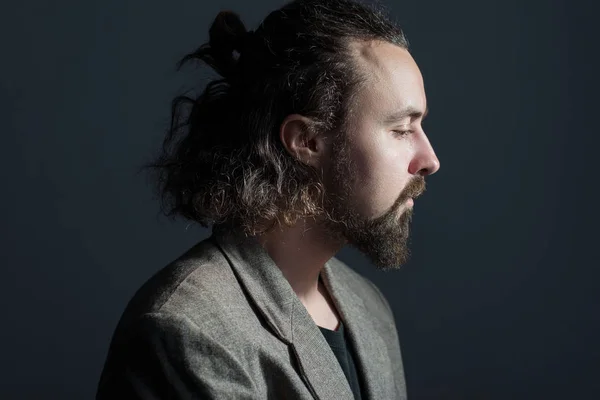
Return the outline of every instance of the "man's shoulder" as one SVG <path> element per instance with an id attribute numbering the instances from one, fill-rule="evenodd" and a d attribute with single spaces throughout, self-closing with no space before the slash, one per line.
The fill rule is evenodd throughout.
<path id="1" fill-rule="evenodd" d="M 123 334 L 127 332 L 129 326 L 136 323 L 142 317 L 149 315 L 178 315 L 185 316 L 192 321 L 200 321 L 209 319 L 213 314 L 218 315 L 232 298 L 242 296 L 241 292 L 238 286 L 234 284 L 235 278 L 227 260 L 210 237 L 199 242 L 153 275 L 142 284 L 132 297 L 125 308 L 118 325 L 117 331 Z"/>

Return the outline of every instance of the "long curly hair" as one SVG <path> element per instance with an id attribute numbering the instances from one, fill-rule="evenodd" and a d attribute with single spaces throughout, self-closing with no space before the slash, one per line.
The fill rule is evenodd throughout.
<path id="1" fill-rule="evenodd" d="M 285 116 L 296 113 L 309 117 L 313 123 L 309 128 L 320 134 L 328 134 L 337 140 L 343 135 L 345 120 L 352 111 L 353 98 L 364 78 L 353 62 L 349 42 L 353 40 L 383 40 L 408 49 L 408 43 L 402 31 L 379 10 L 350 0 L 296 0 L 269 14 L 255 31 L 248 31 L 237 14 L 227 10 L 218 14 L 209 31 L 209 41 L 178 62 L 178 69 L 189 62 L 198 60 L 212 67 L 221 77 L 210 81 L 199 96 L 180 95 L 173 100 L 171 123 L 157 159 L 141 167 L 150 170 L 157 194 L 161 200 L 161 211 L 168 216 L 182 216 L 205 227 L 212 225 L 232 225 L 252 236 L 266 232 L 278 224 L 293 225 L 300 218 L 323 216 L 324 185 L 319 171 L 300 162 L 287 152 L 279 139 L 279 130 Z"/>

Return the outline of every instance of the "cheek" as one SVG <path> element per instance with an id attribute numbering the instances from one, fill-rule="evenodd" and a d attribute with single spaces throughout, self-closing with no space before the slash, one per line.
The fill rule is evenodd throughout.
<path id="1" fill-rule="evenodd" d="M 409 160 L 408 149 L 400 145 L 401 143 L 386 140 L 368 142 L 357 148 L 361 149 L 354 155 L 356 175 L 354 191 L 355 204 L 360 212 L 370 217 L 375 217 L 384 213 L 394 204 L 409 178 L 408 170 Z M 399 140 L 391 138 L 394 141 Z"/>

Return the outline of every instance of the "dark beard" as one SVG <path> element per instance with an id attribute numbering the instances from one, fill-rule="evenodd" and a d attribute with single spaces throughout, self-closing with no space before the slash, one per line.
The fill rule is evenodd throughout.
<path id="1" fill-rule="evenodd" d="M 425 189 L 425 181 L 422 176 L 418 176 L 409 182 L 392 207 L 382 215 L 374 219 L 365 217 L 356 212 L 352 202 L 352 188 L 359 183 L 353 179 L 356 175 L 353 171 L 353 165 L 347 154 L 347 147 L 344 143 L 334 151 L 331 177 L 327 183 L 327 191 L 324 197 L 324 207 L 326 214 L 321 223 L 328 235 L 341 242 L 345 242 L 365 254 L 376 267 L 383 271 L 397 269 L 408 261 L 410 256 L 409 243 L 409 229 L 413 213 L 412 208 L 407 208 L 399 216 L 399 211 L 409 197 L 417 198 Z"/>

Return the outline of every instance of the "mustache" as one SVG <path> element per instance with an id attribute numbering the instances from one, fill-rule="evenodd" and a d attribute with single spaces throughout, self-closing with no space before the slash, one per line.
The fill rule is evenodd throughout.
<path id="1" fill-rule="evenodd" d="M 424 193 L 426 189 L 426 185 L 425 178 L 419 175 L 412 179 L 406 186 L 399 197 L 397 201 L 398 206 L 404 203 L 409 198 L 415 199 L 420 196 Z"/>

